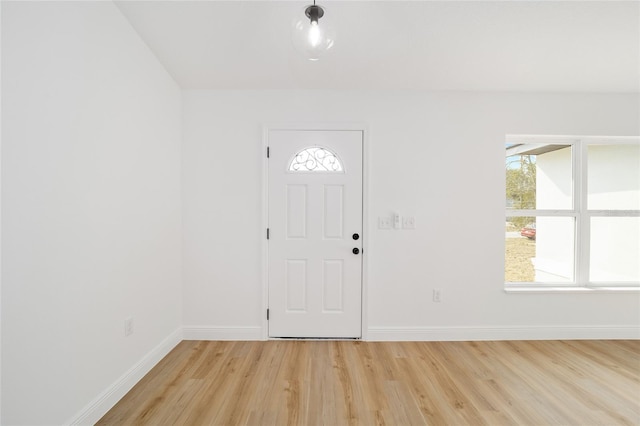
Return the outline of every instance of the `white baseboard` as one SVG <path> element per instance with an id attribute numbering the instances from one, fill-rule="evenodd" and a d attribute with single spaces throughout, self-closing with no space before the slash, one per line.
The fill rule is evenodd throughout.
<path id="1" fill-rule="evenodd" d="M 516 326 L 514 327 L 369 327 L 367 335 L 367 341 L 471 341 L 494 340 L 575 340 L 580 339 L 589 340 L 600 339 L 605 340 L 628 339 L 635 340 L 640 339 L 640 326 Z"/>
<path id="2" fill-rule="evenodd" d="M 241 341 L 256 340 L 264 340 L 263 335 L 263 331 L 261 327 L 241 327 L 243 326 L 233 327 L 203 326 L 185 326 L 183 329 L 184 340 L 208 340 L 212 341 L 225 340 L 237 340 Z"/>
<path id="3" fill-rule="evenodd" d="M 92 401 L 69 421 L 64 424 L 68 425 L 94 425 L 105 414 L 164 357 L 179 343 L 182 341 L 182 326 L 173 332 L 132 367 L 115 382 Z"/>

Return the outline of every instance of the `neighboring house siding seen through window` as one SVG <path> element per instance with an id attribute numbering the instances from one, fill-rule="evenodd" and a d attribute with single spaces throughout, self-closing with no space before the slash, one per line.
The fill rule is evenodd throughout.
<path id="1" fill-rule="evenodd" d="M 507 288 L 583 287 L 600 288 L 604 287 L 635 288 L 640 287 L 640 137 L 579 137 L 507 136 L 505 163 L 506 186 L 505 263 L 505 280 Z"/>

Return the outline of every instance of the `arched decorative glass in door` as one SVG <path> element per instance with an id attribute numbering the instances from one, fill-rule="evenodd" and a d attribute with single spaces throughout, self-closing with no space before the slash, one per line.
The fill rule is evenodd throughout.
<path id="1" fill-rule="evenodd" d="M 342 163 L 338 158 L 337 155 L 324 147 L 315 146 L 313 147 L 308 147 L 299 152 L 294 156 L 289 165 L 288 170 L 290 172 L 345 172 Z"/>

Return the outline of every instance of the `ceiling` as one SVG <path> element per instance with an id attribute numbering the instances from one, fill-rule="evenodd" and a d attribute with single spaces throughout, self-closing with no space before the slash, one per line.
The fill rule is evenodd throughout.
<path id="1" fill-rule="evenodd" d="M 437 90 L 592 92 L 640 92 L 640 2 L 583 1 L 326 1 L 318 0 L 318 4 L 326 6 L 326 21 L 331 20 L 337 34 L 336 44 L 331 54 L 316 62 L 308 61 L 294 49 L 291 40 L 291 27 L 309 1 L 117 1 L 117 6 L 179 84 L 186 89 L 412 89 Z"/>

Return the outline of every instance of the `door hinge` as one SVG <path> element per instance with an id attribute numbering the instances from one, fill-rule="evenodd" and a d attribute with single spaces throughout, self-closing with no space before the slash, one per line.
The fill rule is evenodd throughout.
<path id="1" fill-rule="evenodd" d="M 267 320 L 269 320 L 269 315 L 270 317 L 269 313 L 269 309 L 267 309 Z"/>
<path id="2" fill-rule="evenodd" d="M 270 236 L 270 230 L 271 229 L 267 228 L 266 236 L 268 240 Z"/>
<path id="3" fill-rule="evenodd" d="M 270 156 L 270 148 L 268 145 L 267 150 L 267 158 L 271 157 Z"/>

